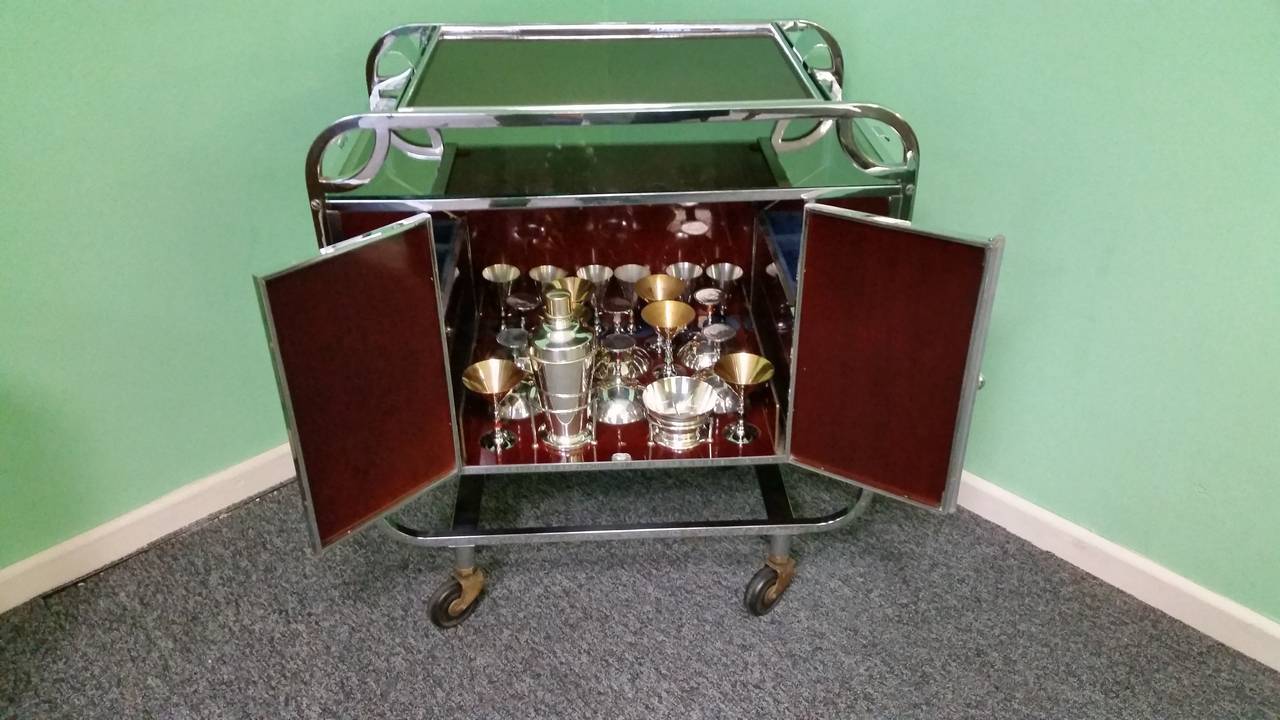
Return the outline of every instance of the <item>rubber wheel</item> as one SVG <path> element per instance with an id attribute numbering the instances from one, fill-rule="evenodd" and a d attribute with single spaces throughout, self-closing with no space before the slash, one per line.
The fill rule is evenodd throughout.
<path id="1" fill-rule="evenodd" d="M 767 615 L 777 603 L 781 596 L 781 594 L 769 599 L 770 590 L 776 585 L 779 577 L 777 571 L 767 565 L 758 571 L 747 584 L 744 596 L 744 604 L 748 611 L 757 616 Z"/>
<path id="2" fill-rule="evenodd" d="M 479 603 L 483 593 L 457 615 L 452 614 L 450 607 L 462 594 L 462 588 L 456 579 L 449 579 L 439 586 L 431 596 L 430 619 L 437 626 L 443 629 L 451 628 L 460 624 L 470 617 Z"/>

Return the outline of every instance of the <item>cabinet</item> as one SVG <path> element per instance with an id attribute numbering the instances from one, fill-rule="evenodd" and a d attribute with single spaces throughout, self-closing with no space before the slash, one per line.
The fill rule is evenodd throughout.
<path id="1" fill-rule="evenodd" d="M 341 119 L 319 134 L 307 159 L 307 183 L 319 250 L 316 257 L 256 281 L 315 547 L 322 548 L 377 520 L 401 541 L 455 549 L 457 570 L 433 599 L 433 620 L 446 626 L 466 619 L 483 584 L 473 548 L 501 543 L 728 534 L 769 536 L 770 559 L 747 588 L 748 609 L 767 613 L 791 579 L 790 536 L 839 527 L 864 509 L 871 495 L 828 517 L 795 518 L 777 468 L 787 462 L 886 496 L 945 511 L 954 507 L 1003 240 L 934 232 L 909 223 L 920 150 L 908 123 L 886 108 L 842 101 L 843 61 L 831 35 L 807 22 L 740 25 L 404 26 L 375 42 L 366 71 L 372 111 Z M 773 377 L 747 396 L 746 420 L 760 432 L 743 445 L 725 438 L 726 416 L 709 415 L 706 440 L 677 451 L 652 442 L 648 422 L 606 425 L 592 417 L 593 441 L 571 452 L 556 452 L 537 440 L 541 415 L 505 422 L 515 445 L 496 451 L 480 441 L 493 424 L 492 405 L 463 386 L 462 373 L 472 362 L 504 355 L 497 333 L 508 326 L 537 327 L 542 310 L 513 313 L 506 293 L 544 294 L 549 289 L 529 276 L 531 268 L 642 265 L 657 273 L 675 263 L 741 267 L 723 302 L 702 312 L 733 331 L 726 348 L 767 358 Z M 477 519 L 484 476 L 495 473 L 547 473 L 722 465 L 755 465 L 765 507 L 763 518 L 745 520 L 542 528 L 487 528 Z M 430 533 L 403 526 L 387 513 L 453 476 L 460 482 L 452 529 Z M 627 294 L 613 279 L 581 315 L 596 336 L 633 330 L 609 326 L 598 303 Z M 520 270 L 512 289 L 485 280 L 483 269 L 501 264 Z M 875 150 L 881 133 L 893 136 L 901 155 L 890 162 Z M 702 274 L 681 295 L 693 306 L 693 289 L 715 285 Z M 639 343 L 649 342 L 647 325 L 632 320 Z"/>

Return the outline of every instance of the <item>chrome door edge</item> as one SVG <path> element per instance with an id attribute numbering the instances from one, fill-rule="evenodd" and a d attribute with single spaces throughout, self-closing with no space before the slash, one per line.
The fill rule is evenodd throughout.
<path id="1" fill-rule="evenodd" d="M 294 413 L 278 345 L 275 323 L 270 311 L 270 303 L 265 284 L 274 278 L 312 265 L 393 236 L 392 230 L 403 232 L 424 223 L 428 224 L 432 247 L 430 254 L 437 289 L 440 281 L 434 253 L 434 231 L 429 214 L 421 213 L 327 247 L 316 256 L 268 274 L 254 276 L 260 308 L 268 335 L 268 344 L 286 423 L 286 429 L 305 508 L 305 514 L 314 553 L 320 554 L 355 535 L 372 524 L 395 512 L 446 481 L 459 475 L 462 464 L 460 441 L 460 429 L 455 410 L 451 369 L 448 356 L 442 303 L 438 302 L 438 324 L 440 328 L 446 386 L 449 398 L 449 409 L 454 432 L 455 467 L 451 473 L 417 491 L 410 493 L 385 510 L 362 521 L 324 547 L 316 524 L 313 504 Z"/>

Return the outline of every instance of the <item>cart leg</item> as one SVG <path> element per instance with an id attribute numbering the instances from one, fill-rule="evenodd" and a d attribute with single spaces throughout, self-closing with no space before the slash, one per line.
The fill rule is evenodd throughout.
<path id="1" fill-rule="evenodd" d="M 441 628 L 451 628 L 465 621 L 473 612 L 484 589 L 486 577 L 475 561 L 476 549 L 475 545 L 454 546 L 454 566 L 452 577 L 436 589 L 431 602 L 431 621 Z M 459 532 L 472 532 L 478 527 L 480 503 L 483 491 L 483 479 L 477 476 L 471 477 L 464 476 L 460 482 L 454 513 L 453 528 Z"/>
<path id="2" fill-rule="evenodd" d="M 744 603 L 749 612 L 759 617 L 771 611 L 793 580 L 795 573 L 795 562 L 791 555 L 792 536 L 787 534 L 769 535 L 769 550 L 764 567 L 759 570 L 748 583 L 744 595 Z M 775 466 L 757 466 L 757 475 L 767 515 L 771 521 L 785 522 L 792 520 L 792 509 L 779 468 Z"/>
<path id="3" fill-rule="evenodd" d="M 455 557 L 452 577 L 439 586 L 432 596 L 431 603 L 431 621 L 440 628 L 451 628 L 463 622 L 473 613 L 485 586 L 485 573 L 475 565 L 475 546 L 462 546 L 454 548 Z"/>

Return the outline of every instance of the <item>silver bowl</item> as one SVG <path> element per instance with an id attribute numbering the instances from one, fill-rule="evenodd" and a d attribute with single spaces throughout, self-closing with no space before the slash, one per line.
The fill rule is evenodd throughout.
<path id="1" fill-rule="evenodd" d="M 656 444 L 678 451 L 694 448 L 707 440 L 705 429 L 717 399 L 715 389 L 706 382 L 689 376 L 674 376 L 656 380 L 645 388 L 642 397 L 650 425 L 650 437 Z"/>

